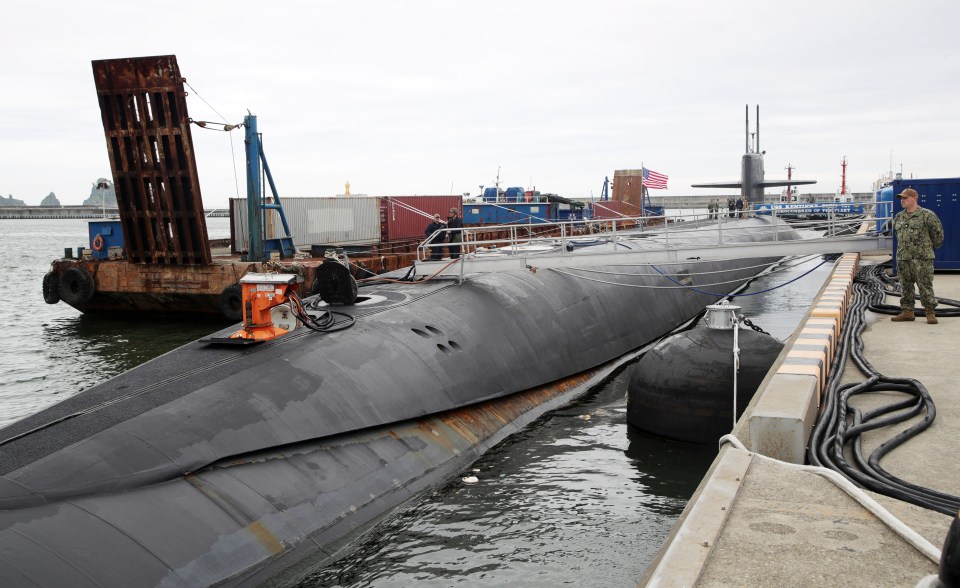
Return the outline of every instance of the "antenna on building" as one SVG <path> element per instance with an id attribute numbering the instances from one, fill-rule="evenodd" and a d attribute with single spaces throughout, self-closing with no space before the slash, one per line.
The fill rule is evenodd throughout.
<path id="1" fill-rule="evenodd" d="M 846 156 L 843 156 L 842 163 L 841 162 L 842 170 L 842 177 L 840 195 L 847 195 L 846 176 L 846 171 L 847 163 Z"/>
<path id="2" fill-rule="evenodd" d="M 792 186 L 788 183 L 786 187 L 787 202 L 792 202 Z M 792 164 L 788 163 L 788 165 L 785 169 L 788 171 L 787 178 L 788 182 L 792 179 L 792 169 L 794 169 Z"/>

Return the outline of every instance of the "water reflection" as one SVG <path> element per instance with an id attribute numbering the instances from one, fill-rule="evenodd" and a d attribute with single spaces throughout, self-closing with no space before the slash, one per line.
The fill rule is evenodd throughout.
<path id="1" fill-rule="evenodd" d="M 596 586 L 627 585 L 636 580 L 650 561 L 712 459 L 710 449 L 629 437 L 625 420 L 627 375 L 621 373 L 583 400 L 544 417 L 487 453 L 463 473 L 478 476 L 478 484 L 466 485 L 458 479 L 418 499 L 416 503 L 380 525 L 347 556 L 304 577 L 298 586 L 448 586 L 452 584 L 550 586 L 567 583 Z"/>
<path id="2" fill-rule="evenodd" d="M 717 446 L 692 444 L 667 440 L 647 435 L 628 427 L 627 434 L 629 445 L 625 452 L 637 471 L 637 480 L 644 484 L 647 493 L 669 499 L 678 499 L 685 502 L 691 494 L 690 481 L 696 479 L 695 489 L 717 454 Z M 671 514 L 674 510 L 669 510 L 663 514 Z"/>
<path id="3" fill-rule="evenodd" d="M 140 315 L 114 315 L 106 313 L 88 316 L 63 303 L 48 305 L 43 302 L 41 286 L 43 276 L 50 268 L 51 261 L 62 256 L 65 248 L 84 246 L 89 240 L 86 220 L 14 220 L 0 219 L 0 250 L 17 253 L 0 258 L 4 279 L 0 281 L 0 311 L 6 320 L 4 336 L 0 338 L 0 426 L 30 414 L 214 330 L 219 326 L 191 320 L 158 320 Z M 208 219 L 208 230 L 212 239 L 229 235 L 229 219 Z"/>

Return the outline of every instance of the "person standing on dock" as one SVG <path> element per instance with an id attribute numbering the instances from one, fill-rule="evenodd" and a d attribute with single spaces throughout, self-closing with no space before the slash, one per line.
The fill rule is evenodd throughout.
<path id="1" fill-rule="evenodd" d="M 915 285 L 919 288 L 921 300 L 926 312 L 926 321 L 930 324 L 938 324 L 935 309 L 938 303 L 935 297 L 933 287 L 934 263 L 934 249 L 942 246 L 944 234 L 941 222 L 933 211 L 920 207 L 918 203 L 918 194 L 913 188 L 906 188 L 896 196 L 903 206 L 903 210 L 896 214 L 893 220 L 893 227 L 897 238 L 896 265 L 901 287 L 901 313 L 891 318 L 893 322 L 914 321 Z"/>
<path id="2" fill-rule="evenodd" d="M 430 248 L 430 260 L 441 260 L 443 255 L 443 244 L 445 241 L 445 234 L 441 233 L 430 243 L 435 246 Z M 425 234 L 428 238 L 434 233 L 445 228 L 445 224 L 441 220 L 439 214 L 435 214 L 432 222 L 428 224 L 425 230 Z"/>
<path id="3" fill-rule="evenodd" d="M 743 218 L 743 214 L 744 204 L 742 197 L 738 197 L 735 203 L 736 211 L 736 218 Z"/>
<path id="4" fill-rule="evenodd" d="M 449 233 L 448 240 L 450 244 L 448 247 L 449 257 L 452 259 L 458 259 L 460 256 L 461 248 L 460 244 L 463 237 L 462 231 L 459 230 Z M 458 208 L 454 207 L 449 210 L 446 225 L 448 229 L 463 229 L 463 224 L 459 216 Z"/>

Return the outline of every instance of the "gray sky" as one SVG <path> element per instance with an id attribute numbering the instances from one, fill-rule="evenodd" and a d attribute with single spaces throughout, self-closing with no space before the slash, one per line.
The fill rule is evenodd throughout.
<path id="1" fill-rule="evenodd" d="M 767 179 L 785 178 L 788 163 L 795 167 L 793 178 L 818 180 L 810 191 L 833 192 L 839 189 L 842 157 L 848 157 L 848 188 L 861 193 L 892 166 L 916 177 L 960 176 L 960 34 L 960 3 L 955 0 L 875 1 L 621 1 L 425 0 L 276 2 L 167 0 L 156 3 L 89 1 L 13 0 L 7 3 L 0 42 L 5 86 L 0 99 L 0 192 L 36 204 L 52 190 L 64 204 L 81 204 L 96 177 L 111 177 L 90 64 L 95 59 L 174 54 L 191 88 L 188 106 L 193 119 L 241 122 L 248 109 L 257 115 L 268 161 L 282 196 L 326 196 L 342 193 L 348 180 L 355 195 L 478 193 L 478 185 L 492 185 L 500 167 L 501 186 L 525 186 L 570 197 L 599 196 L 604 176 L 643 165 L 670 176 L 669 188 L 654 195 L 707 194 L 690 183 L 739 179 L 739 160 L 744 150 L 744 104 L 760 105 L 760 148 L 766 151 Z M 238 191 L 234 165 L 243 178 L 243 129 L 227 134 L 193 129 L 203 199 L 206 207 L 221 206 Z"/>

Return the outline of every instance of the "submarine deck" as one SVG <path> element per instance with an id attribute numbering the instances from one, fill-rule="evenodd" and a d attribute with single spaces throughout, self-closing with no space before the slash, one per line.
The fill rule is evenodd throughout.
<path id="1" fill-rule="evenodd" d="M 762 387 L 732 433 L 748 448 L 744 451 L 726 443 L 639 585 L 653 586 L 808 586 L 813 585 L 878 586 L 916 586 L 925 576 L 936 575 L 939 567 L 858 502 L 825 477 L 752 451 L 750 419 L 767 390 Z M 883 467 L 900 478 L 956 496 L 960 487 L 960 391 L 956 385 L 955 366 L 960 364 L 960 320 L 941 317 L 938 325 L 928 325 L 921 316 L 914 322 L 892 323 L 889 316 L 867 312 L 863 337 L 865 358 L 883 375 L 918 379 L 931 392 L 937 412 L 933 425 L 884 458 Z M 867 490 L 869 496 L 941 551 L 953 517 Z M 938 297 L 960 300 L 960 274 L 936 274 L 934 282 Z M 868 456 L 884 439 L 921 419 L 917 418 L 865 435 L 863 453 Z M 848 361 L 839 383 L 860 382 L 866 378 Z M 862 409 L 873 408 L 877 402 L 866 398 L 857 401 Z M 864 258 L 860 264 L 884 263 L 884 257 Z M 899 305 L 899 299 L 887 295 L 885 304 Z"/>

